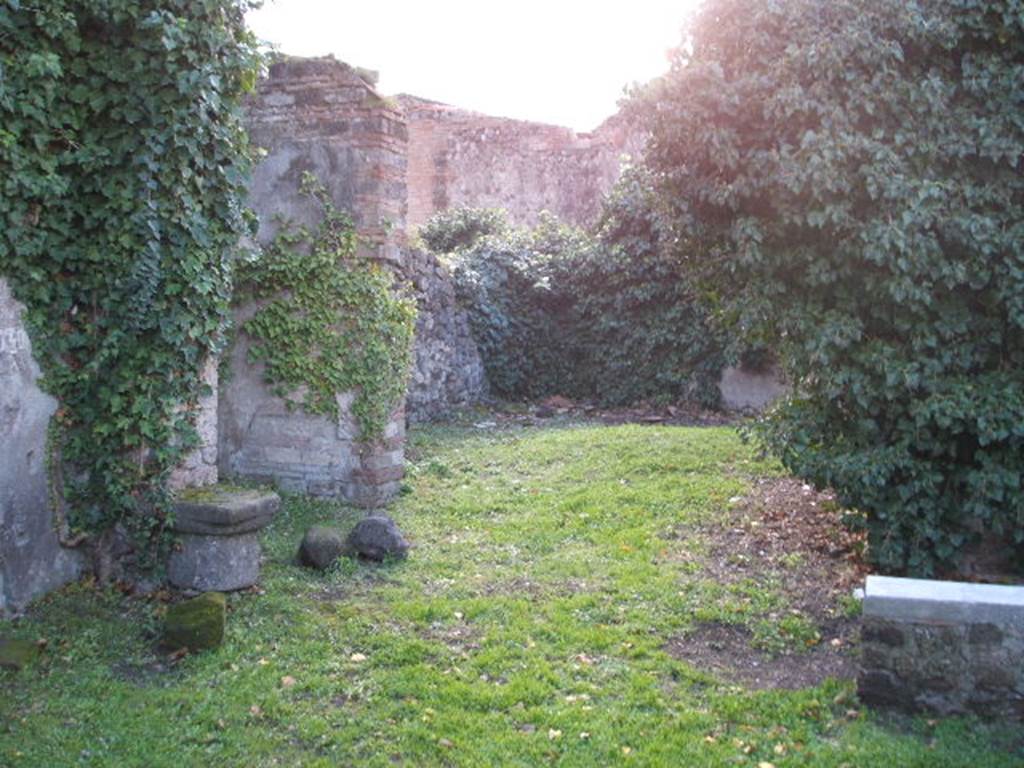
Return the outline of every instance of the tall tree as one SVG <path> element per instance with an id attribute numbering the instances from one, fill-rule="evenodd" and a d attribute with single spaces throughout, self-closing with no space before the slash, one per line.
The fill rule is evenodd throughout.
<path id="1" fill-rule="evenodd" d="M 923 574 L 956 567 L 966 546 L 992 535 L 1024 552 L 1024 21 L 1024 1 L 1006 0 L 708 0 L 668 75 L 651 85 L 636 104 L 653 133 L 647 159 L 672 224 L 700 246 L 689 251 L 692 267 L 727 296 L 732 321 L 772 337 L 795 386 L 791 397 L 762 423 L 759 434 L 795 474 L 837 490 L 842 501 L 865 514 L 872 558 L 889 571 Z"/>

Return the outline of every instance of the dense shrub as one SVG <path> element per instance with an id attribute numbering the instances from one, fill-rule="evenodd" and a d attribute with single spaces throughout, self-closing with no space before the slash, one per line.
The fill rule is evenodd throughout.
<path id="1" fill-rule="evenodd" d="M 681 262 L 666 250 L 651 205 L 650 184 L 645 174 L 638 170 L 628 173 L 609 200 L 598 231 L 591 234 L 564 224 L 544 213 L 535 229 L 510 228 L 495 211 L 460 209 L 438 215 L 420 233 L 427 244 L 456 245 L 449 258 L 461 303 L 467 310 L 493 392 L 505 397 L 537 397 L 555 393 L 610 404 L 626 404 L 645 399 L 663 401 L 698 400 L 706 405 L 718 404 L 717 384 L 724 359 L 723 339 L 710 325 L 704 301 L 683 274 Z"/>
<path id="2" fill-rule="evenodd" d="M 761 437 L 797 475 L 837 489 L 843 502 L 866 514 L 872 557 L 886 570 L 924 574 L 955 566 L 963 549 L 988 531 L 1024 549 L 1024 88 L 1024 4 L 1018 0 L 789 0 L 710 0 L 701 13 L 689 44 L 678 50 L 671 72 L 651 87 L 637 108 L 654 134 L 648 157 L 670 225 L 693 241 L 693 264 L 713 285 L 730 285 L 734 317 L 774 338 L 784 364 L 798 385 L 792 397 L 761 426 Z"/>
<path id="3" fill-rule="evenodd" d="M 495 394 L 505 397 L 536 397 L 570 389 L 571 363 L 564 353 L 572 348 L 571 340 L 572 328 L 565 322 L 571 303 L 562 288 L 559 277 L 576 250 L 589 248 L 590 244 L 582 233 L 562 225 L 546 215 L 534 230 L 505 228 L 493 234 L 478 234 L 472 239 L 462 238 L 459 233 L 469 231 L 484 232 L 484 227 L 476 228 L 472 223 L 475 216 L 494 222 L 493 212 L 462 209 L 454 220 L 457 233 L 450 237 L 445 230 L 447 220 L 439 217 L 431 222 L 435 242 L 460 242 L 465 244 L 448 256 L 460 304 L 467 310 L 472 331 L 481 353 L 490 386 Z"/>
<path id="4" fill-rule="evenodd" d="M 678 402 L 685 399 L 713 407 L 719 403 L 718 383 L 726 360 L 727 337 L 710 320 L 710 297 L 700 293 L 686 271 L 686 262 L 677 255 L 684 246 L 668 240 L 655 210 L 650 179 L 642 169 L 628 170 L 607 200 L 593 247 L 579 250 L 564 274 L 565 291 L 572 297 L 576 355 L 575 393 L 611 404 L 628 404 L 643 400 Z"/>
<path id="5" fill-rule="evenodd" d="M 481 237 L 500 234 L 508 231 L 509 227 L 504 210 L 498 209 L 483 209 L 460 206 L 438 213 L 421 227 L 418 234 L 424 245 L 434 253 L 443 254 L 451 253 L 471 247 Z"/>

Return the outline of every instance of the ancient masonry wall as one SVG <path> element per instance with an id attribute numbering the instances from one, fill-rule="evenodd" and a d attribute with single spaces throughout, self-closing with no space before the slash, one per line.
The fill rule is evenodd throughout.
<path id="1" fill-rule="evenodd" d="M 488 116 L 403 94 L 396 98 L 404 110 L 408 126 L 409 148 L 407 181 L 409 206 L 407 223 L 411 231 L 425 222 L 436 212 L 460 205 L 503 208 L 515 224 L 533 225 L 543 209 L 566 221 L 581 224 L 591 223 L 600 211 L 601 200 L 619 178 L 623 156 L 639 157 L 644 138 L 619 115 L 608 120 L 591 133 L 577 133 L 568 128 Z"/>
<path id="2" fill-rule="evenodd" d="M 80 553 L 60 547 L 48 495 L 46 446 L 48 421 L 56 409 L 56 402 L 36 386 L 40 371 L 32 356 L 30 341 L 21 319 L 23 308 L 13 297 L 6 282 L 0 278 L 0 614 L 20 609 L 35 597 L 78 577 L 83 564 Z"/>
<path id="3" fill-rule="evenodd" d="M 326 186 L 337 208 L 350 212 L 360 236 L 361 256 L 382 262 L 397 271 L 401 269 L 405 205 L 405 125 L 400 112 L 382 99 L 354 68 L 331 59 L 287 59 L 273 65 L 248 106 L 249 131 L 254 144 L 267 152 L 254 172 L 249 201 L 260 217 L 259 241 L 266 243 L 274 236 L 281 217 L 309 225 L 314 224 L 320 212 L 299 189 L 303 175 L 308 171 Z M 400 406 L 393 415 L 382 440 L 370 445 L 362 441 L 350 413 L 351 393 L 338 393 L 340 418 L 336 421 L 306 413 L 273 394 L 265 383 L 262 366 L 248 364 L 250 341 L 242 329 L 254 306 L 240 307 L 235 321 L 239 330 L 228 361 L 231 374 L 221 383 L 219 406 L 219 461 L 222 476 L 269 480 L 288 490 L 341 497 L 354 504 L 372 507 L 385 502 L 396 493 L 404 470 L 404 412 Z"/>
<path id="4" fill-rule="evenodd" d="M 457 407 L 470 405 L 479 401 L 486 391 L 487 385 L 482 361 L 476 344 L 471 334 L 467 314 L 457 306 L 453 282 L 446 266 L 433 254 L 409 248 L 405 254 L 404 273 L 416 296 L 419 310 L 414 357 L 406 402 L 406 410 L 410 421 L 422 421 L 440 417 Z"/>

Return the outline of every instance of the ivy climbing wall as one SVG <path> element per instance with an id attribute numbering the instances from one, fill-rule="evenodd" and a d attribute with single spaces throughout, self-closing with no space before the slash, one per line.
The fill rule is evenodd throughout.
<path id="1" fill-rule="evenodd" d="M 269 246 L 285 222 L 314 228 L 323 216 L 323 209 L 303 188 L 304 178 L 315 178 L 334 207 L 350 214 L 358 234 L 359 257 L 397 272 L 401 269 L 405 207 L 404 183 L 406 131 L 401 114 L 381 98 L 355 68 L 331 59 L 285 59 L 274 64 L 247 108 L 251 141 L 265 152 L 253 175 L 249 202 L 260 217 L 259 241 Z M 396 493 L 403 474 L 405 413 L 401 401 L 374 439 L 367 441 L 353 410 L 355 392 L 337 392 L 334 413 L 314 413 L 302 405 L 306 392 L 296 391 L 283 398 L 269 385 L 266 365 L 253 356 L 255 340 L 244 328 L 260 308 L 259 300 L 238 306 L 235 319 L 238 331 L 225 365 L 219 403 L 219 464 L 223 476 L 271 480 L 286 489 L 315 495 L 336 496 L 366 507 L 382 504 Z"/>

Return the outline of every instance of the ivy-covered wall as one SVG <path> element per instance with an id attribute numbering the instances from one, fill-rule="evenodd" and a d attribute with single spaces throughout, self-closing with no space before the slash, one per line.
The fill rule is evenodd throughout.
<path id="1" fill-rule="evenodd" d="M 20 315 L 41 374 L 38 386 L 57 401 L 45 448 L 49 496 L 63 541 L 83 547 L 102 581 L 119 574 L 109 568 L 115 550 L 128 556 L 117 559 L 140 570 L 158 567 L 170 544 L 171 474 L 200 442 L 194 425 L 204 391 L 203 372 L 221 347 L 232 283 L 232 255 L 249 223 L 241 205 L 250 158 L 240 116 L 240 96 L 254 84 L 262 58 L 243 22 L 248 0 L 49 0 L 45 3 L 0 3 L 0 273 L 23 308 Z M 2 534 L 19 538 L 23 533 L 9 515 Z M 4 471 L 18 472 L 16 455 L 2 455 Z M 34 511 L 19 500 L 13 520 Z"/>
<path id="2" fill-rule="evenodd" d="M 379 96 L 356 69 L 331 59 L 284 59 L 275 63 L 247 106 L 248 127 L 254 144 L 266 153 L 254 170 L 249 202 L 260 217 L 259 239 L 286 274 L 288 257 L 272 245 L 288 226 L 317 229 L 326 212 L 303 180 L 322 185 L 326 202 L 331 208 L 350 213 L 359 240 L 356 253 L 337 254 L 359 268 L 399 270 L 404 216 L 405 127 L 400 114 Z M 258 292 L 235 307 L 236 336 L 224 363 L 219 402 L 219 464 L 224 476 L 272 480 L 286 489 L 317 495 L 337 496 L 368 507 L 383 503 L 396 493 L 404 470 L 404 393 L 387 398 L 394 410 L 377 418 L 372 439 L 367 441 L 365 411 L 359 400 L 361 389 L 334 392 L 331 407 L 304 407 L 315 393 L 293 381 L 275 387 L 271 358 L 260 352 L 262 342 L 254 334 L 253 318 L 273 299 Z M 353 313 L 334 308 L 340 323 L 349 321 Z M 372 321 L 358 345 L 380 328 Z M 294 242 L 294 248 L 310 248 L 310 242 Z M 284 287 L 294 296 L 296 285 Z M 360 302 L 370 310 L 365 296 Z"/>

